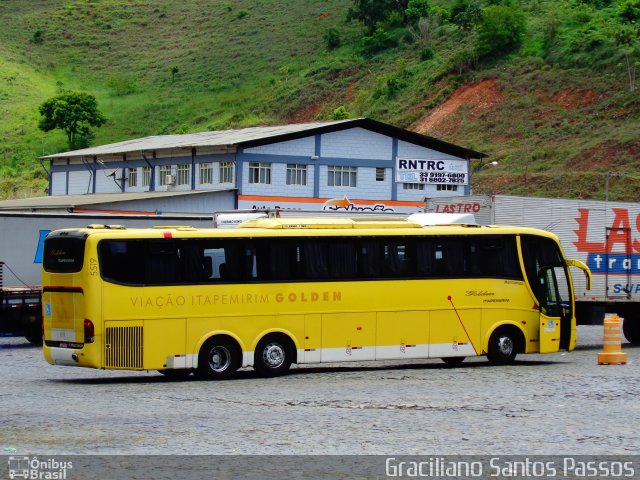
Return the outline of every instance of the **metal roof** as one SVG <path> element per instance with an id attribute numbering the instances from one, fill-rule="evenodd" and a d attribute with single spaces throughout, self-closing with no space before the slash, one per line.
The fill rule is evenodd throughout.
<path id="1" fill-rule="evenodd" d="M 317 122 L 276 126 L 253 127 L 234 130 L 212 131 L 188 134 L 152 136 L 40 157 L 47 159 L 78 157 L 89 157 L 153 151 L 169 149 L 183 149 L 203 147 L 251 147 L 300 138 L 315 134 L 324 133 L 359 127 L 395 137 L 405 141 L 464 158 L 485 158 L 485 154 L 400 128 L 365 118 L 360 118 L 323 122 Z"/>
<path id="2" fill-rule="evenodd" d="M 211 146 L 223 146 L 240 145 L 246 143 L 312 130 L 331 124 L 338 124 L 345 121 L 336 121 L 334 122 L 321 122 L 264 127 L 255 127 L 233 130 L 199 132 L 200 133 L 152 136 L 67 152 L 45 156 L 41 158 L 54 158 L 76 156 L 92 156 L 123 153 L 138 151 L 149 151 L 176 148 L 189 148 Z"/>
<path id="3" fill-rule="evenodd" d="M 0 210 L 33 209 L 55 209 L 66 208 L 70 209 L 85 206 L 117 202 L 124 202 L 137 200 L 156 199 L 161 199 L 180 196 L 208 194 L 225 191 L 231 191 L 236 189 L 215 189 L 211 190 L 176 191 L 164 192 L 141 192 L 67 195 L 37 197 L 29 198 L 0 201 Z"/>

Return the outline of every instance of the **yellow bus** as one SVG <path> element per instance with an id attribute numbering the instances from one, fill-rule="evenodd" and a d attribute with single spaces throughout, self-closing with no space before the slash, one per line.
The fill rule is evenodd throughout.
<path id="1" fill-rule="evenodd" d="M 247 221 L 235 229 L 197 229 L 183 226 L 136 229 L 100 225 L 50 232 L 44 243 L 43 280 L 44 356 L 50 364 L 108 369 L 157 370 L 169 376 L 185 376 L 193 372 L 207 379 L 226 379 L 241 367 L 251 367 L 267 377 L 285 373 L 292 364 L 377 360 L 439 358 L 455 364 L 470 356 L 486 355 L 491 362 L 501 364 L 513 362 L 517 353 L 542 353 L 574 349 L 576 340 L 573 289 L 569 266 L 579 267 L 590 277 L 589 269 L 578 261 L 565 259 L 557 237 L 545 231 L 518 227 L 483 227 L 472 225 L 424 226 L 409 219 L 333 218 L 269 218 Z"/>

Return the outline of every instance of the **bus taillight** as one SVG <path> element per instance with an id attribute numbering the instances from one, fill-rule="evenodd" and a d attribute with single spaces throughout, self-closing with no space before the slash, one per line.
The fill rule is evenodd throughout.
<path id="1" fill-rule="evenodd" d="M 84 323 L 84 343 L 93 343 L 94 341 L 94 327 L 93 322 L 85 318 Z"/>

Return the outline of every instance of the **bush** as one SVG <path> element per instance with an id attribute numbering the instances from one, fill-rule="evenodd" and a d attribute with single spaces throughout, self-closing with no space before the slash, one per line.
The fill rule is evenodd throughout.
<path id="1" fill-rule="evenodd" d="M 389 48 L 397 46 L 397 41 L 390 36 L 384 29 L 378 27 L 372 36 L 364 37 L 362 43 L 362 50 L 365 55 L 370 56 Z"/>
<path id="2" fill-rule="evenodd" d="M 331 27 L 324 31 L 323 37 L 326 46 L 328 50 L 333 50 L 337 48 L 341 45 L 341 40 L 340 33 L 338 29 L 334 27 Z"/>
<path id="3" fill-rule="evenodd" d="M 471 51 L 465 50 L 460 50 L 450 57 L 451 59 L 451 68 L 455 71 L 460 75 L 473 70 L 477 67 L 477 57 L 476 53 Z"/>
<path id="4" fill-rule="evenodd" d="M 44 32 L 41 30 L 37 30 L 37 31 L 33 33 L 32 39 L 32 43 L 37 44 L 42 44 L 44 40 Z"/>
<path id="5" fill-rule="evenodd" d="M 432 48 L 430 47 L 426 47 L 421 50 L 420 54 L 420 58 L 422 61 L 426 61 L 431 60 L 434 56 L 434 52 Z"/>
<path id="6" fill-rule="evenodd" d="M 350 114 L 346 109 L 344 106 L 340 106 L 335 109 L 334 110 L 331 116 L 332 121 L 333 120 L 341 120 L 350 118 Z"/>

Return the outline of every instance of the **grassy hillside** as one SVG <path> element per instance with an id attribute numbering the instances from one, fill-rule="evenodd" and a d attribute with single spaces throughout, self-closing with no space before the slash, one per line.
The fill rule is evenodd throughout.
<path id="1" fill-rule="evenodd" d="M 394 18 L 381 24 L 390 43 L 377 51 L 371 35 L 358 21 L 344 22 L 351 2 L 336 0 L 309 0 L 301 2 L 233 0 L 224 2 L 96 0 L 40 1 L 0 0 L 0 198 L 40 195 L 46 185 L 45 172 L 35 157 L 68 149 L 63 133 L 38 131 L 38 105 L 61 90 L 83 90 L 94 94 L 109 122 L 97 130 L 94 145 L 148 135 L 329 119 L 340 105 L 352 116 L 366 116 L 486 152 L 498 165 L 491 169 L 477 165 L 473 192 L 603 198 L 605 179 L 609 176 L 609 198 L 638 200 L 640 191 L 639 89 L 632 92 L 629 75 L 638 59 L 638 27 L 621 17 L 621 4 L 638 0 L 511 1 L 527 22 L 522 44 L 511 52 L 482 57 L 475 54 L 479 29 L 462 30 L 448 16 L 455 1 L 431 0 L 429 15 L 408 29 Z M 634 31 L 630 43 L 620 44 L 618 32 L 628 26 Z M 325 36 L 332 27 L 340 42 L 338 48 L 329 48 Z"/>

